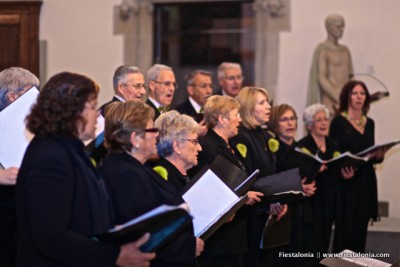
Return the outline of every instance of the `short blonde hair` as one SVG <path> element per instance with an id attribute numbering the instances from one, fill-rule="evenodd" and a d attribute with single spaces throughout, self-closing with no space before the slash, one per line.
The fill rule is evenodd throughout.
<path id="1" fill-rule="evenodd" d="M 105 121 L 105 128 L 104 132 L 105 136 L 105 144 L 109 151 L 119 153 L 132 151 L 132 144 L 130 140 L 130 136 L 134 131 L 138 136 L 143 135 L 146 128 L 147 122 L 154 118 L 154 110 L 149 106 L 141 101 L 137 100 L 138 101 L 115 102 L 111 103 L 106 110 Z"/>
<path id="2" fill-rule="evenodd" d="M 214 95 L 208 98 L 203 108 L 204 112 L 204 116 L 205 122 L 208 128 L 214 128 L 218 123 L 218 118 L 221 114 L 223 116 L 227 116 L 233 109 L 237 109 L 241 108 L 239 102 L 235 99 L 229 96 Z"/>
<path id="3" fill-rule="evenodd" d="M 253 129 L 261 124 L 254 118 L 254 110 L 257 100 L 257 94 L 260 93 L 266 97 L 267 101 L 269 100 L 269 96 L 267 91 L 263 88 L 257 87 L 243 87 L 240 91 L 236 98 L 240 104 L 240 114 L 242 121 L 243 126 L 248 129 Z"/>
<path id="4" fill-rule="evenodd" d="M 159 133 L 157 145 L 157 152 L 160 157 L 167 157 L 173 154 L 173 141 L 175 140 L 179 141 L 183 138 L 187 138 L 187 135 L 194 132 L 196 133 L 199 127 L 198 123 L 191 117 L 186 115 L 181 114 L 174 110 L 167 112 L 160 115 L 155 122 L 155 127 L 159 129 Z"/>

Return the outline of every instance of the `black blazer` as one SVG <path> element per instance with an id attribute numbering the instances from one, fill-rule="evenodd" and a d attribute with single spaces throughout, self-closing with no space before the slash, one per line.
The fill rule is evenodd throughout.
<path id="1" fill-rule="evenodd" d="M 186 99 L 184 102 L 174 108 L 176 110 L 180 113 L 183 114 L 185 114 L 192 117 L 195 121 L 199 123 L 202 119 L 203 121 L 204 115 L 201 113 L 197 113 L 190 101 L 189 99 Z"/>
<path id="2" fill-rule="evenodd" d="M 248 167 L 249 165 L 250 173 L 258 169 L 260 170 L 259 177 L 261 177 L 274 174 L 276 171 L 276 157 L 274 153 L 270 151 L 268 144 L 269 139 L 273 137 L 264 132 L 264 130 L 259 127 L 251 130 L 245 128 L 244 126 L 239 127 L 239 131 L 238 135 L 232 138 L 231 140 L 237 150 L 239 145 L 244 145 L 246 149 L 245 155 L 240 154 L 245 162 Z"/>
<path id="3" fill-rule="evenodd" d="M 171 162 L 164 158 L 161 158 L 155 161 L 150 161 L 148 162 L 149 164 L 153 169 L 161 167 L 165 169 L 167 175 L 166 179 L 174 188 L 180 192 L 183 188 L 188 182 L 189 181 L 187 176 L 182 175 L 181 173 Z"/>
<path id="4" fill-rule="evenodd" d="M 238 167 L 244 171 L 248 173 L 248 168 L 245 163 L 241 158 L 232 143 L 229 148 L 227 143 L 225 142 L 223 138 L 218 135 L 213 129 L 209 129 L 204 137 L 200 139 L 200 144 L 203 150 L 199 153 L 198 160 L 198 165 L 191 169 L 189 173 L 190 173 L 191 178 L 205 166 L 211 164 L 218 154 L 227 159 Z"/>
<path id="5" fill-rule="evenodd" d="M 156 108 L 154 104 L 148 99 L 146 100 L 146 104 L 150 106 L 155 112 L 154 119 L 155 120 L 161 115 L 160 111 Z"/>
<path id="6" fill-rule="evenodd" d="M 100 171 L 103 176 L 110 191 L 115 213 L 115 220 L 116 224 L 121 224 L 163 204 L 174 205 L 181 205 L 184 201 L 178 191 L 169 184 L 148 166 L 142 164 L 134 158 L 126 153 L 110 153 L 105 159 Z M 192 227 L 188 227 L 185 231 L 177 236 L 175 240 L 170 243 L 164 248 L 157 252 L 156 260 L 152 261 L 151 266 L 195 266 L 195 249 L 196 241 L 194 236 Z"/>
<path id="7" fill-rule="evenodd" d="M 209 252 L 213 255 L 229 255 L 242 254 L 247 252 L 247 233 L 246 229 L 247 225 L 246 223 L 247 207 L 245 206 L 238 211 L 232 221 L 223 225 L 211 238 L 206 241 L 204 255 L 205 257 Z M 234 155 L 223 139 L 213 130 L 209 129 L 206 135 L 199 140 L 203 150 L 199 153 L 198 160 L 198 165 L 191 172 L 195 174 L 203 168 L 206 164 L 211 164 L 217 155 L 221 155 L 246 172 L 248 171 L 244 163 L 237 154 L 236 151 Z"/>
<path id="8" fill-rule="evenodd" d="M 108 105 L 114 102 L 120 102 L 120 100 L 114 96 L 111 101 L 108 102 L 104 104 L 99 108 L 100 112 L 100 113 L 104 118 L 105 116 L 105 112 Z"/>
<path id="9" fill-rule="evenodd" d="M 84 267 L 91 266 L 114 266 L 119 253 L 119 246 L 94 241 L 90 237 L 94 234 L 105 231 L 112 227 L 112 217 L 107 195 L 104 185 L 90 161 L 83 152 L 83 143 L 76 139 L 70 139 L 65 137 L 57 138 L 48 137 L 42 139 L 35 137 L 27 148 L 17 179 L 16 194 L 16 201 L 18 225 L 18 241 L 17 266 L 69 266 L 73 267 L 80 266 Z"/>

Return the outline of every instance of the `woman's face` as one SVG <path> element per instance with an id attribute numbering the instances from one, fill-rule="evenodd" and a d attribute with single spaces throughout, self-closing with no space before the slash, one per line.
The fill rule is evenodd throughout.
<path id="1" fill-rule="evenodd" d="M 187 135 L 186 137 L 179 140 L 178 139 L 179 150 L 180 148 L 180 153 L 179 155 L 181 160 L 183 161 L 185 170 L 187 170 L 198 164 L 198 154 L 202 149 L 199 143 L 199 141 L 197 133 L 193 132 L 192 133 Z"/>
<path id="2" fill-rule="evenodd" d="M 85 141 L 91 139 L 95 137 L 96 125 L 97 119 L 100 113 L 97 109 L 97 99 L 93 99 L 85 103 L 85 107 L 82 113 L 81 114 L 82 117 L 86 122 L 85 126 L 81 121 L 78 121 L 78 134 L 79 138 L 81 141 Z"/>
<path id="3" fill-rule="evenodd" d="M 290 141 L 294 140 L 297 128 L 297 119 L 293 111 L 289 110 L 285 112 L 284 112 L 280 118 L 278 120 L 278 128 L 279 136 L 285 140 Z"/>
<path id="4" fill-rule="evenodd" d="M 361 85 L 356 85 L 353 89 L 350 95 L 349 108 L 356 110 L 362 110 L 363 107 L 365 103 L 366 97 L 366 93 Z"/>
<path id="5" fill-rule="evenodd" d="M 225 119 L 223 120 L 226 122 L 225 126 L 228 139 L 238 134 L 238 128 L 241 121 L 239 110 L 236 108 L 229 112 Z"/>
<path id="6" fill-rule="evenodd" d="M 311 125 L 309 128 L 310 132 L 314 135 L 318 137 L 323 137 L 328 135 L 329 127 L 329 120 L 325 112 L 324 111 L 320 111 L 314 115 L 312 124 Z"/>
<path id="7" fill-rule="evenodd" d="M 265 125 L 263 124 L 269 123 L 268 122 L 270 118 L 270 113 L 271 107 L 266 96 L 259 92 L 256 95 L 256 100 L 253 112 L 254 117 L 260 125 Z"/>
<path id="8" fill-rule="evenodd" d="M 158 132 L 154 132 L 154 124 L 153 120 L 149 120 L 146 125 L 146 130 L 150 130 L 149 131 L 144 133 L 144 135 L 139 137 L 139 146 L 138 150 L 143 156 L 146 160 L 150 158 L 150 156 L 157 154 L 156 145 L 156 138 L 157 138 L 159 134 Z"/>

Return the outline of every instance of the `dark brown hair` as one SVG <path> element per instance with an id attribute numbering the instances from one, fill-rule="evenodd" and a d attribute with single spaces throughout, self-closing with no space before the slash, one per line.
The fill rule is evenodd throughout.
<path id="1" fill-rule="evenodd" d="M 82 113 L 85 107 L 85 103 L 91 100 L 97 99 L 99 88 L 98 84 L 89 78 L 80 74 L 67 72 L 63 72 L 52 76 L 44 86 L 39 95 L 36 103 L 32 108 L 31 112 L 26 118 L 27 128 L 38 137 L 51 136 L 59 136 L 64 135 L 72 137 L 78 137 L 77 121 L 81 121 L 85 127 L 86 122 L 82 116 Z"/>
<path id="2" fill-rule="evenodd" d="M 348 110 L 352 92 L 354 88 L 358 85 L 360 85 L 363 89 L 366 95 L 366 97 L 363 108 L 362 109 L 364 116 L 368 113 L 370 106 L 370 95 L 367 87 L 365 83 L 361 81 L 354 80 L 350 80 L 352 81 L 347 82 L 342 89 L 340 95 L 340 112 L 343 112 Z"/>

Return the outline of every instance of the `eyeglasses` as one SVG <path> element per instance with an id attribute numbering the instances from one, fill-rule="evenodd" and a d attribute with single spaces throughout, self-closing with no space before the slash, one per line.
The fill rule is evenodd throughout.
<path id="1" fill-rule="evenodd" d="M 190 84 L 191 86 L 198 87 L 202 89 L 210 88 L 213 89 L 215 88 L 215 85 L 210 83 L 201 83 L 199 84 L 194 83 Z"/>
<path id="2" fill-rule="evenodd" d="M 148 128 L 144 130 L 144 132 L 157 133 L 159 132 L 159 129 L 157 128 Z"/>
<path id="3" fill-rule="evenodd" d="M 194 145 L 200 144 L 199 143 L 199 138 L 193 139 L 185 138 L 179 139 L 182 141 L 188 141 L 192 143 Z"/>
<path id="4" fill-rule="evenodd" d="M 166 81 L 161 82 L 159 81 L 153 80 L 155 83 L 164 85 L 164 86 L 168 87 L 172 86 L 176 89 L 178 88 L 178 84 L 176 82 Z"/>
<path id="5" fill-rule="evenodd" d="M 140 83 L 136 84 L 131 84 L 123 83 L 124 86 L 130 86 L 136 89 L 137 90 L 142 89 L 140 88 L 146 89 L 146 85 L 144 84 L 138 84 Z"/>
<path id="6" fill-rule="evenodd" d="M 297 117 L 293 116 L 289 117 L 284 117 L 279 119 L 279 122 L 283 122 L 296 121 L 297 119 Z"/>
<path id="7" fill-rule="evenodd" d="M 243 80 L 244 78 L 244 76 L 242 75 L 235 75 L 237 76 L 232 76 L 224 77 L 224 79 L 230 81 L 239 80 Z"/>

